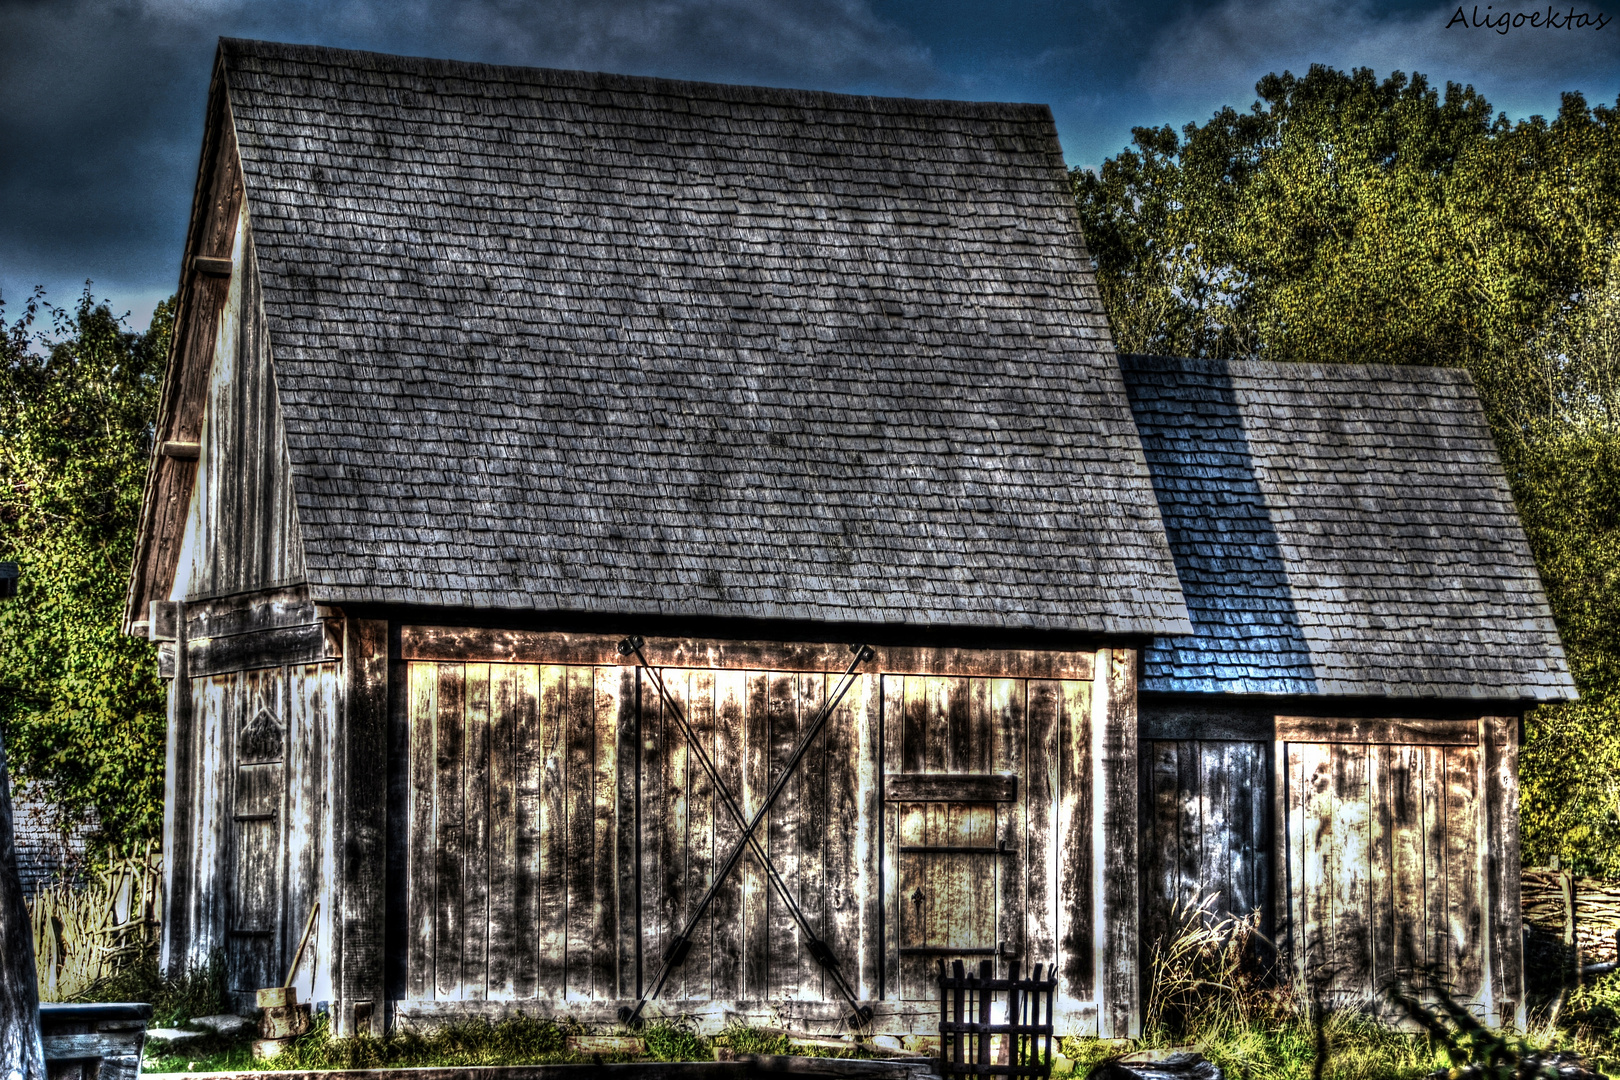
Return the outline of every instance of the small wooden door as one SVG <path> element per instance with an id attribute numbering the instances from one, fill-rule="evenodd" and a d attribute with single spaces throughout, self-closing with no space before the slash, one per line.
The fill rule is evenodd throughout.
<path id="1" fill-rule="evenodd" d="M 233 836 L 227 931 L 231 989 L 244 992 L 281 984 L 286 974 L 279 970 L 283 892 L 283 820 L 286 779 L 285 732 L 275 672 L 256 672 L 237 677 L 239 700 L 235 709 L 234 774 L 231 829 Z"/>
<path id="2" fill-rule="evenodd" d="M 987 958 L 1003 969 L 1006 959 L 1022 955 L 1025 942 L 1024 914 L 1025 808 L 1021 788 L 1027 684 L 1025 680 L 885 675 L 885 741 L 891 759 L 885 765 L 884 798 L 890 821 L 886 871 L 892 882 L 890 954 L 898 972 L 893 984 L 902 1000 L 935 1000 L 937 963 L 961 959 L 971 971 Z"/>
<path id="3" fill-rule="evenodd" d="M 1277 718 L 1286 857 L 1283 862 L 1293 964 L 1300 985 L 1323 995 L 1331 1005 L 1378 1009 L 1390 985 L 1427 969 L 1440 977 L 1458 999 L 1479 1003 L 1489 1001 L 1486 913 L 1488 868 L 1483 764 L 1478 723 L 1472 720 L 1364 721 Z"/>

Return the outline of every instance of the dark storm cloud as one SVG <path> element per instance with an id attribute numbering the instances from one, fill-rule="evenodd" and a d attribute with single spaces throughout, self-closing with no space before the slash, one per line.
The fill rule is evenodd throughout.
<path id="1" fill-rule="evenodd" d="M 495 62 L 886 93 L 922 93 L 937 82 L 927 51 L 896 26 L 875 17 L 864 0 L 342 0 L 330 3 L 205 0 L 21 2 L 0 2 L 0 290 L 11 308 L 32 285 L 44 282 L 57 302 L 66 302 L 86 275 L 142 319 L 152 303 L 173 288 L 195 172 L 209 72 L 218 36 L 243 36 Z"/>
<path id="2" fill-rule="evenodd" d="M 1620 19 L 1597 34 L 1557 35 L 1445 29 L 1457 0 L 868 0 L 33 0 L 0 0 L 0 291 L 12 307 L 34 283 L 45 283 L 58 302 L 69 302 L 86 275 L 143 323 L 153 303 L 174 288 L 201 135 L 204 102 L 216 38 L 230 35 L 484 61 L 850 91 L 1051 103 L 1069 162 L 1094 168 L 1129 142 L 1131 126 L 1206 121 L 1221 105 L 1249 106 L 1258 77 L 1288 68 L 1301 73 L 1312 63 L 1424 72 L 1434 83 L 1471 82 L 1510 117 L 1557 110 L 1560 90 L 1581 90 L 1590 101 L 1612 103 L 1620 86 Z"/>

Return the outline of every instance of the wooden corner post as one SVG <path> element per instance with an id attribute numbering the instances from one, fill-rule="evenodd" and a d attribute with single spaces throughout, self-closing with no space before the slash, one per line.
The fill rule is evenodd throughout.
<path id="1" fill-rule="evenodd" d="M 1524 978 L 1518 766 L 1519 742 L 1519 717 L 1484 717 L 1481 722 L 1483 730 L 1484 816 L 1489 934 L 1487 986 L 1496 1012 L 1495 1022 L 1523 1030 L 1527 1021 Z"/>
<path id="2" fill-rule="evenodd" d="M 1111 649 L 1098 652 L 1094 685 L 1094 832 L 1096 879 L 1096 983 L 1098 1002 L 1098 1036 L 1105 1038 L 1137 1038 L 1141 1028 L 1141 990 L 1139 970 L 1138 803 L 1137 658 L 1135 649 Z"/>
<path id="3" fill-rule="evenodd" d="M 333 1010 L 333 1034 L 342 1037 L 365 1034 L 381 1036 L 384 1017 L 388 683 L 388 622 L 349 618 L 345 620 L 344 660 L 345 714 L 341 735 L 334 824 L 340 834 L 334 918 L 339 934 L 333 974 L 337 997 Z"/>

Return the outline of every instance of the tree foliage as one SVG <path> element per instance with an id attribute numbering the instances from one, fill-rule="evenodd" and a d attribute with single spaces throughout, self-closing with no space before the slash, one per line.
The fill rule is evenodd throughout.
<path id="1" fill-rule="evenodd" d="M 50 307 L 37 292 L 8 326 L 0 313 L 0 558 L 22 565 L 20 596 L 0 606 L 0 718 L 15 782 L 43 784 L 66 814 L 95 810 L 107 838 L 128 842 L 157 836 L 161 830 L 164 700 L 151 644 L 119 633 L 144 480 L 151 453 L 152 423 L 172 320 L 171 304 L 160 305 L 146 334 L 130 333 L 104 304 L 95 304 L 88 287 L 72 310 Z"/>
<path id="2" fill-rule="evenodd" d="M 1620 105 L 1590 107 L 1579 94 L 1566 94 L 1556 118 L 1510 122 L 1471 87 L 1432 88 L 1424 77 L 1312 67 L 1305 76 L 1269 75 L 1257 84 L 1258 99 L 1247 112 L 1225 107 L 1202 125 L 1135 129 L 1133 145 L 1092 173 L 1074 172 L 1077 205 L 1121 351 L 1222 358 L 1463 366 L 1470 370 L 1482 395 L 1583 698 L 1579 704 L 1534 710 L 1522 767 L 1525 856 L 1535 862 L 1556 855 L 1583 870 L 1620 874 L 1620 519 L 1620 353 Z"/>

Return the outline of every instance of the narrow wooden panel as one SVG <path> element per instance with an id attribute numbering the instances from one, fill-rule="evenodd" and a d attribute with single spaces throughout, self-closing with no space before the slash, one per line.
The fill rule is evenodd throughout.
<path id="1" fill-rule="evenodd" d="M 825 722 L 816 737 L 811 741 L 797 769 L 795 784 L 798 790 L 798 819 L 789 838 L 797 847 L 795 877 L 789 887 L 797 890 L 797 897 L 806 920 L 819 938 L 827 939 L 829 902 L 827 890 L 825 847 L 828 824 L 827 785 L 827 726 Z M 819 673 L 800 674 L 796 679 L 801 739 L 824 704 L 827 677 Z M 796 946 L 798 974 L 797 998 L 826 999 L 822 970 L 801 940 Z"/>
<path id="2" fill-rule="evenodd" d="M 1234 894 L 1240 867 L 1234 866 L 1233 849 L 1242 845 L 1233 828 L 1235 785 L 1247 778 L 1234 776 L 1226 743 L 1200 741 L 1194 745 L 1199 791 L 1198 808 L 1201 818 L 1199 825 L 1199 880 L 1206 892 L 1215 894 L 1217 909 L 1227 913 L 1246 915 Z"/>
<path id="3" fill-rule="evenodd" d="M 1471 719 L 1402 718 L 1384 719 L 1362 718 L 1279 716 L 1275 720 L 1276 738 L 1284 741 L 1326 743 L 1403 743 L 1425 745 L 1476 745 L 1478 740 L 1477 722 Z"/>
<path id="4" fill-rule="evenodd" d="M 900 935 L 899 910 L 902 902 L 899 882 L 900 868 L 894 859 L 900 835 L 898 809 L 893 803 L 880 806 L 882 831 L 879 853 L 880 872 L 883 894 L 879 910 L 882 917 L 882 994 L 887 998 L 898 999 L 900 995 L 900 967 L 897 941 Z M 884 674 L 880 676 L 881 729 L 879 768 L 891 772 L 904 768 L 905 720 L 905 676 Z"/>
<path id="5" fill-rule="evenodd" d="M 617 920 L 616 933 L 616 978 L 618 996 L 627 998 L 638 995 L 642 984 L 640 934 L 641 901 L 638 883 L 638 849 L 641 825 L 638 801 L 640 757 L 638 742 L 640 726 L 638 694 L 639 671 L 630 667 L 603 667 L 598 677 L 617 681 L 615 752 L 615 851 Z"/>
<path id="6" fill-rule="evenodd" d="M 485 1000 L 488 992 L 488 908 L 490 877 L 490 702 L 491 670 L 489 664 L 471 663 L 465 666 L 465 700 L 463 826 L 465 850 L 463 892 L 462 994 L 469 1000 Z"/>
<path id="7" fill-rule="evenodd" d="M 1289 844 L 1294 847 L 1297 872 L 1293 875 L 1295 944 L 1301 965 L 1300 974 L 1302 982 L 1324 971 L 1333 952 L 1332 889 L 1336 869 L 1332 828 L 1332 749 L 1324 744 L 1291 743 L 1288 750 L 1295 805 L 1289 812 L 1295 826 Z"/>
<path id="8" fill-rule="evenodd" d="M 774 1000 L 796 993 L 805 975 L 801 964 L 806 958 L 799 940 L 798 930 L 781 898 L 768 892 L 768 972 L 765 995 Z M 798 740 L 799 724 L 797 677 L 791 673 L 773 672 L 770 677 L 768 700 L 770 736 L 768 786 L 784 775 L 785 766 Z M 764 836 L 769 838 L 767 849 L 779 874 L 792 892 L 799 893 L 799 841 L 797 835 L 801 818 L 799 785 L 790 781 L 782 790 L 772 810 Z"/>
<path id="9" fill-rule="evenodd" d="M 997 938 L 1013 956 L 1023 956 L 1025 950 L 1026 910 L 1025 877 L 1027 833 L 1027 818 L 1024 801 L 1016 800 L 997 807 L 998 840 L 1009 853 L 1001 859 L 997 892 L 999 907 Z M 979 682 L 986 690 L 991 750 L 987 767 L 997 772 L 1016 776 L 1024 772 L 1025 702 L 1025 682 L 1017 679 L 989 679 Z M 1005 974 L 1005 957 L 998 960 L 998 973 Z"/>
<path id="10" fill-rule="evenodd" d="M 512 738 L 514 800 L 512 833 L 513 888 L 511 953 L 511 997 L 522 1000 L 537 996 L 538 963 L 541 940 L 540 863 L 543 840 L 541 810 L 544 745 L 540 717 L 540 670 L 534 665 L 514 665 L 503 685 Z"/>
<path id="11" fill-rule="evenodd" d="M 1423 844 L 1425 889 L 1424 900 L 1424 919 L 1421 930 L 1423 957 L 1425 962 L 1444 972 L 1449 956 L 1449 885 L 1446 862 L 1446 807 L 1444 750 L 1438 747 L 1423 747 L 1425 783 L 1423 787 Z"/>
<path id="12" fill-rule="evenodd" d="M 1152 958 L 1155 949 L 1166 943 L 1171 924 L 1171 911 L 1179 890 L 1179 822 L 1180 814 L 1178 742 L 1165 740 L 1148 743 L 1142 755 L 1143 787 L 1145 804 L 1144 837 L 1141 859 L 1143 889 L 1147 898 L 1142 929 L 1143 956 Z"/>
<path id="13" fill-rule="evenodd" d="M 567 961 L 569 832 L 568 809 L 568 668 L 557 666 L 540 667 L 538 713 L 540 744 L 537 752 L 538 818 L 537 905 L 538 919 L 534 930 L 536 996 L 554 1000 L 564 997 Z"/>
<path id="14" fill-rule="evenodd" d="M 825 815 L 821 836 L 826 910 L 822 933 L 857 991 L 870 980 L 863 973 L 869 966 L 863 953 L 861 906 L 863 865 L 860 760 L 863 755 L 858 720 L 863 698 L 872 675 L 861 676 L 827 719 L 823 735 Z M 831 997 L 834 989 L 823 979 L 823 997 Z"/>
<path id="15" fill-rule="evenodd" d="M 1490 876 L 1487 921 L 1490 930 L 1491 984 L 1498 1024 L 1523 1028 L 1525 1015 L 1518 772 L 1518 717 L 1486 717 L 1482 721 L 1486 728 L 1485 794 L 1487 868 Z"/>
<path id="16" fill-rule="evenodd" d="M 928 940 L 928 908 L 931 902 L 925 876 L 927 865 L 922 855 L 898 854 L 899 848 L 925 845 L 929 840 L 927 816 L 929 808 L 927 804 L 900 804 L 893 809 L 896 823 L 895 875 L 898 886 L 894 915 L 898 996 L 902 1000 L 919 1000 L 927 994 L 933 960 L 905 954 L 902 950 L 925 945 Z"/>
<path id="17" fill-rule="evenodd" d="M 1425 880 L 1423 854 L 1423 787 L 1428 781 L 1424 771 L 1424 751 L 1410 746 L 1380 747 L 1376 817 L 1386 831 L 1374 865 L 1386 875 L 1376 903 L 1380 924 L 1375 939 L 1379 976 L 1416 972 L 1424 962 L 1423 940 Z"/>
<path id="18" fill-rule="evenodd" d="M 640 675 L 641 745 L 640 769 L 642 777 L 640 810 L 642 825 L 639 852 L 641 888 L 641 923 L 639 928 L 642 944 L 644 985 L 650 985 L 669 947 L 668 915 L 662 889 L 664 856 L 663 834 L 669 797 L 666 762 L 671 737 L 678 738 L 672 717 L 666 717 L 663 700 L 649 672 Z"/>
<path id="19" fill-rule="evenodd" d="M 655 780 L 660 793 L 657 816 L 648 818 L 649 829 L 644 833 L 644 844 L 657 848 L 656 917 L 660 942 L 660 956 L 671 948 L 686 920 L 689 901 L 685 891 L 688 818 L 690 748 L 670 709 L 666 708 L 660 757 L 660 772 Z M 662 675 L 666 688 L 678 709 L 690 720 L 691 704 L 688 685 L 693 673 L 685 670 L 665 670 Z M 687 999 L 685 984 L 691 958 L 668 976 L 662 996 L 672 1000 Z"/>
<path id="20" fill-rule="evenodd" d="M 619 669 L 615 667 L 594 669 L 589 675 L 594 683 L 593 717 L 595 747 L 592 778 L 594 812 L 592 909 L 593 929 L 591 956 L 592 998 L 613 999 L 625 996 L 619 984 L 618 941 L 618 839 L 617 800 L 618 785 Z"/>
<path id="21" fill-rule="evenodd" d="M 1053 964 L 1056 960 L 1056 951 L 1059 841 L 1056 814 L 1060 792 L 1059 735 L 1062 712 L 1062 683 L 1031 680 L 1028 685 L 1028 779 L 1027 812 L 1028 828 L 1026 905 L 1025 964 Z"/>
<path id="22" fill-rule="evenodd" d="M 885 800 L 893 802 L 1016 802 L 1018 795 L 1018 777 L 1008 774 L 969 775 L 946 773 L 891 774 L 884 778 Z"/>
<path id="23" fill-rule="evenodd" d="M 525 676 L 531 669 L 521 665 L 494 665 L 490 677 L 488 806 L 489 862 L 487 924 L 488 960 L 487 997 L 492 1000 L 510 1000 L 516 997 L 522 939 L 531 939 L 527 944 L 532 956 L 532 937 L 518 918 L 518 802 L 521 796 L 516 737 Z"/>
<path id="24" fill-rule="evenodd" d="M 437 918 L 435 936 L 435 997 L 447 999 L 462 999 L 463 900 L 465 848 L 463 810 L 464 781 L 465 665 L 440 664 L 435 754 L 436 777 L 435 796 L 437 827 Z"/>
<path id="25" fill-rule="evenodd" d="M 1076 1002 L 1095 999 L 1095 868 L 1093 862 L 1094 816 L 1092 684 L 1065 680 L 1062 687 L 1062 714 L 1060 725 L 1061 796 L 1059 806 L 1060 861 L 1058 907 L 1059 993 Z M 1120 868 L 1130 874 L 1134 866 Z"/>
<path id="26" fill-rule="evenodd" d="M 407 935 L 407 996 L 417 1001 L 434 997 L 436 979 L 434 975 L 437 883 L 436 786 L 436 735 L 438 708 L 439 673 L 437 664 L 416 662 L 408 666 L 409 788 L 410 821 L 409 826 L 408 910 L 411 923 Z"/>
<path id="27" fill-rule="evenodd" d="M 1444 778 L 1446 821 L 1446 864 L 1448 887 L 1447 924 L 1451 949 L 1447 969 L 1459 995 L 1478 1000 L 1485 991 L 1484 883 L 1480 874 L 1478 785 L 1480 772 L 1479 753 L 1476 747 L 1448 747 L 1444 752 Z"/>
<path id="28" fill-rule="evenodd" d="M 736 1000 L 744 997 L 743 947 L 744 943 L 744 905 L 746 866 L 739 866 L 722 882 L 713 901 L 711 985 L 715 999 Z M 722 781 L 733 794 L 742 793 L 746 736 L 749 675 L 739 671 L 716 671 L 715 676 L 715 766 Z M 716 859 L 724 858 L 736 843 L 740 833 L 716 797 L 712 807 Z"/>
<path id="29" fill-rule="evenodd" d="M 896 677 L 896 682 L 903 688 L 902 709 L 895 714 L 900 718 L 901 732 L 899 771 L 910 773 L 927 771 L 928 714 L 926 693 L 928 681 L 925 677 Z"/>
<path id="30" fill-rule="evenodd" d="M 322 860 L 332 815 L 326 795 L 330 780 L 331 734 L 336 718 L 336 680 L 330 667 L 313 665 L 290 671 L 287 725 L 287 849 L 285 862 L 288 877 L 283 936 L 299 934 L 313 906 L 323 898 L 327 875 L 323 871 Z M 325 975 L 330 984 L 329 959 L 316 952 L 301 959 L 292 984 L 299 992 L 299 1000 L 316 1000 L 318 976 Z M 289 956 L 298 942 L 283 946 Z"/>
<path id="31" fill-rule="evenodd" d="M 708 891 L 714 878 L 716 853 L 715 848 L 715 817 L 717 809 L 714 787 L 705 771 L 694 761 L 687 771 L 686 830 L 686 864 L 682 889 L 687 899 L 682 919 L 690 918 L 692 910 Z M 713 987 L 715 922 L 712 909 L 693 931 L 691 952 L 685 964 L 683 1000 L 708 1000 L 714 997 Z M 706 670 L 692 673 L 689 703 L 689 720 L 700 743 L 714 762 L 717 751 L 716 671 Z"/>
<path id="32" fill-rule="evenodd" d="M 329 909 L 334 958 L 334 1033 L 346 1037 L 357 1033 L 360 1012 L 367 1008 L 380 1009 L 386 993 L 387 832 L 390 629 L 387 621 L 352 618 L 344 620 L 341 710 L 341 749 L 337 755 L 342 776 L 333 775 L 340 797 L 332 811 L 341 848 L 336 857 L 338 896 Z M 297 948 L 295 919 L 285 919 L 288 955 Z M 304 670 L 336 673 L 335 665 Z"/>
<path id="33" fill-rule="evenodd" d="M 891 889 L 892 874 L 884 874 L 886 817 L 877 780 L 883 773 L 885 731 L 883 721 L 885 679 L 874 672 L 862 676 L 849 701 L 852 713 L 851 730 L 856 750 L 849 760 L 854 772 L 847 782 L 855 797 L 857 828 L 852 835 L 856 872 L 854 893 L 858 933 L 856 990 L 861 1001 L 877 1001 L 884 993 L 886 954 L 886 890 Z"/>
<path id="34" fill-rule="evenodd" d="M 1269 742 L 1228 743 L 1245 763 L 1242 772 L 1246 779 L 1235 796 L 1242 809 L 1238 825 L 1245 844 L 1243 855 L 1247 860 L 1249 870 L 1242 902 L 1243 915 L 1256 910 L 1262 913 L 1261 930 L 1275 939 L 1275 910 L 1272 904 L 1271 887 L 1275 860 L 1281 854 L 1273 847 L 1271 830 L 1272 782 L 1271 747 Z"/>
<path id="35" fill-rule="evenodd" d="M 1138 927 L 1140 909 L 1136 875 L 1138 830 L 1136 670 L 1138 655 L 1134 650 L 1114 649 L 1099 652 L 1096 685 L 1106 685 L 1106 707 L 1094 709 L 1097 820 L 1096 849 L 1098 892 L 1097 922 L 1101 939 L 1098 950 L 1099 1035 L 1117 1038 L 1134 1038 L 1140 1035 L 1141 1015 Z"/>
<path id="36" fill-rule="evenodd" d="M 564 669 L 564 798 L 566 849 L 563 871 L 566 895 L 566 946 L 563 991 L 566 1001 L 588 1001 L 592 994 L 592 958 L 596 930 L 594 905 L 596 821 L 594 781 L 595 759 L 595 688 L 591 669 L 571 667 Z"/>
<path id="37" fill-rule="evenodd" d="M 1363 1006 L 1376 1000 L 1373 978 L 1370 915 L 1370 804 L 1367 772 L 1368 746 L 1342 743 L 1332 748 L 1332 815 L 1328 820 L 1334 838 L 1334 863 L 1331 889 L 1333 948 L 1330 961 L 1335 970 L 1334 985 L 1346 999 Z"/>
<path id="38" fill-rule="evenodd" d="M 750 673 L 747 682 L 743 737 L 743 770 L 741 787 L 736 791 L 744 819 L 751 819 L 762 804 L 769 785 L 771 757 L 770 675 L 763 673 Z M 761 999 L 769 996 L 770 931 L 769 920 L 769 887 L 763 868 L 751 853 L 744 856 L 742 867 L 743 947 L 743 998 Z M 760 837 L 769 838 L 771 822 L 769 816 L 760 825 Z"/>
<path id="39" fill-rule="evenodd" d="M 1201 757 L 1198 741 L 1187 740 L 1177 744 L 1177 777 L 1178 805 L 1176 818 L 1177 834 L 1174 844 L 1180 857 L 1176 868 L 1179 884 L 1177 894 L 1182 903 L 1199 902 L 1206 898 L 1208 887 L 1203 875 L 1203 792 L 1201 788 Z"/>

